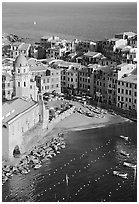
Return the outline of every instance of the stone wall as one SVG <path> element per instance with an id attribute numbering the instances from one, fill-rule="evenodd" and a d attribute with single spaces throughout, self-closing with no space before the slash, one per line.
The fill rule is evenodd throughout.
<path id="1" fill-rule="evenodd" d="M 55 118 L 51 120 L 48 124 L 47 128 L 48 130 L 52 130 L 57 123 L 59 123 L 59 122 L 67 117 L 72 114 L 75 109 L 75 106 L 74 106 L 69 109 L 65 111 L 59 115 Z"/>

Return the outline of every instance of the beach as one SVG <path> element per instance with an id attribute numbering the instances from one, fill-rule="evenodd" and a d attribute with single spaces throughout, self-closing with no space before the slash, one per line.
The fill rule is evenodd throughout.
<path id="1" fill-rule="evenodd" d="M 62 120 L 58 123 L 55 126 L 51 131 L 49 131 L 46 129 L 44 129 L 42 134 L 39 134 L 39 137 L 34 138 L 35 133 L 33 131 L 33 137 L 34 139 L 29 142 L 26 147 L 26 150 L 30 150 L 31 149 L 35 146 L 44 144 L 45 142 L 49 141 L 54 137 L 56 137 L 58 133 L 64 133 L 65 136 L 67 132 L 72 131 L 77 131 L 81 130 L 97 128 L 101 128 L 111 124 L 115 124 L 125 122 L 130 120 L 119 115 L 112 115 L 108 113 L 101 115 L 98 118 L 94 117 L 87 117 L 86 115 L 75 112 L 63 120 Z M 70 102 L 77 108 L 82 108 L 82 110 L 87 111 L 85 110 L 89 110 L 80 104 L 81 103 L 76 102 Z M 38 131 L 36 127 L 36 132 Z M 42 126 L 38 127 L 41 128 L 41 127 Z M 25 136 L 28 137 L 28 136 L 29 135 Z"/>

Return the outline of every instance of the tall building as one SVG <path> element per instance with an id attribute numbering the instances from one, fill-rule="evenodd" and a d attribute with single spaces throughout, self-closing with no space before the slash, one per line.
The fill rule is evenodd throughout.
<path id="1" fill-rule="evenodd" d="M 12 99 L 13 95 L 13 83 L 14 85 L 13 76 L 12 75 L 6 72 L 2 72 L 2 99 L 3 101 L 7 99 L 8 100 Z"/>
<path id="2" fill-rule="evenodd" d="M 118 107 L 124 110 L 135 111 L 137 111 L 137 74 L 134 74 L 132 73 L 128 75 L 128 76 L 120 78 L 118 81 L 117 90 L 117 105 L 116 103 L 117 107 Z"/>
<path id="3" fill-rule="evenodd" d="M 16 59 L 14 63 L 14 68 L 13 72 L 14 78 L 14 96 L 19 97 L 24 97 L 31 98 L 36 101 L 37 101 L 38 88 L 36 86 L 36 82 L 32 80 L 32 78 L 31 74 L 27 60 L 24 56 L 25 55 L 20 54 Z"/>

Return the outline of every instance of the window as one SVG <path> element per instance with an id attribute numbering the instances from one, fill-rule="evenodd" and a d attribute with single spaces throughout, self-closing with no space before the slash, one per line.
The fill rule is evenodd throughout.
<path id="1" fill-rule="evenodd" d="M 128 95 L 128 90 L 126 90 L 126 94 Z"/>
<path id="2" fill-rule="evenodd" d="M 121 97 L 121 101 L 124 101 L 124 99 L 125 98 Z"/>
<path id="3" fill-rule="evenodd" d="M 47 79 L 47 83 L 49 83 L 49 79 Z"/>
<path id="4" fill-rule="evenodd" d="M 120 96 L 118 96 L 118 100 L 120 100 Z"/>
<path id="5" fill-rule="evenodd" d="M 30 85 L 30 89 L 32 89 L 32 85 Z"/>
<path id="6" fill-rule="evenodd" d="M 18 73 L 20 73 L 20 69 L 18 69 Z"/>
<path id="7" fill-rule="evenodd" d="M 129 102 L 131 103 L 131 98 L 129 98 Z"/>
<path id="8" fill-rule="evenodd" d="M 128 101 L 128 98 L 125 98 L 126 102 Z"/>
<path id="9" fill-rule="evenodd" d="M 24 82 L 24 87 L 26 87 L 26 82 Z"/>
<path id="10" fill-rule="evenodd" d="M 9 86 L 7 87 L 10 87 L 10 83 L 6 84 Z"/>
<path id="11" fill-rule="evenodd" d="M 131 95 L 131 90 L 129 90 L 129 95 Z"/>
<path id="12" fill-rule="evenodd" d="M 7 95 L 10 95 L 10 91 L 6 92 L 9 94 Z"/>
<path id="13" fill-rule="evenodd" d="M 120 93 L 120 88 L 118 88 L 118 93 Z"/>
<path id="14" fill-rule="evenodd" d="M 137 92 L 134 92 L 134 96 L 137 96 Z"/>
<path id="15" fill-rule="evenodd" d="M 124 94 L 124 90 L 123 88 L 121 93 Z"/>
<path id="16" fill-rule="evenodd" d="M 43 83 L 45 83 L 45 79 L 43 79 Z"/>
<path id="17" fill-rule="evenodd" d="M 129 110 L 131 110 L 131 106 L 129 106 Z"/>
<path id="18" fill-rule="evenodd" d="M 18 82 L 18 87 L 20 87 L 20 82 Z"/>
<path id="19" fill-rule="evenodd" d="M 130 88 L 132 88 L 132 84 L 130 84 Z"/>
<path id="20" fill-rule="evenodd" d="M 56 87 L 59 87 L 59 84 L 56 84 Z"/>
<path id="21" fill-rule="evenodd" d="M 137 101 L 135 98 L 134 101 L 135 105 Z"/>
<path id="22" fill-rule="evenodd" d="M 122 82 L 122 86 L 124 86 L 124 82 Z"/>
<path id="23" fill-rule="evenodd" d="M 118 85 L 120 85 L 120 81 L 118 81 Z"/>
<path id="24" fill-rule="evenodd" d="M 71 78 L 71 82 L 73 82 L 73 78 Z"/>
<path id="25" fill-rule="evenodd" d="M 137 89 L 137 85 L 135 83 L 135 89 Z"/>

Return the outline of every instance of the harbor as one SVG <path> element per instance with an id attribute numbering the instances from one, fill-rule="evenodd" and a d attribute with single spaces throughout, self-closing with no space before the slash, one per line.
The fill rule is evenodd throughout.
<path id="1" fill-rule="evenodd" d="M 79 131 L 69 131 L 64 133 L 63 137 L 66 145 L 64 149 L 59 150 L 60 153 L 47 160 L 44 159 L 41 164 L 40 168 L 36 169 L 32 168 L 28 174 L 17 174 L 10 178 L 3 186 L 3 201 L 31 201 L 40 202 L 47 201 L 60 202 L 69 201 L 73 202 L 84 201 L 102 202 L 109 201 L 119 202 L 126 201 L 131 201 L 136 200 L 136 178 L 134 174 L 134 169 L 127 166 L 125 166 L 125 162 L 135 165 L 137 161 L 136 148 L 136 123 L 127 121 L 119 124 L 113 124 L 101 128 L 97 128 Z M 121 176 L 117 176 L 113 174 L 113 170 L 127 175 L 126 179 Z M 124 151 L 129 154 L 129 158 L 119 152 Z M 128 136 L 128 141 L 120 137 L 122 135 Z"/>

